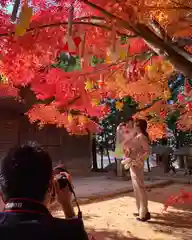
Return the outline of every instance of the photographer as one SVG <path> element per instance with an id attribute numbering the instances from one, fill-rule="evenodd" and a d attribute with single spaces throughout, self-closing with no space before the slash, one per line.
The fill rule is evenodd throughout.
<path id="1" fill-rule="evenodd" d="M 84 228 L 82 219 L 76 216 L 72 204 L 72 193 L 70 189 L 70 184 L 65 186 L 65 188 L 61 188 L 58 179 L 53 175 L 52 164 L 51 160 L 48 154 L 40 148 L 28 145 L 25 145 L 18 148 L 11 150 L 5 158 L 1 162 L 1 171 L 0 180 L 1 190 L 5 204 L 4 210 L 0 214 L 0 235 L 1 240 L 27 240 L 37 239 L 46 240 L 77 240 L 87 240 L 88 238 Z M 58 219 L 53 217 L 49 211 L 48 207 L 53 196 L 53 191 L 57 200 L 60 204 L 64 212 L 66 219 Z M 66 173 L 60 173 L 63 177 L 67 178 L 70 176 Z"/>

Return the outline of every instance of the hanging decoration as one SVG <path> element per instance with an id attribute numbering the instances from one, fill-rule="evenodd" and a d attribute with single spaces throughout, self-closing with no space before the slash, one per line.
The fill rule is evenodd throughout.
<path id="1" fill-rule="evenodd" d="M 88 119 L 87 116 L 81 115 L 78 117 L 79 123 L 83 125 L 88 123 Z"/>
<path id="2" fill-rule="evenodd" d="M 0 12 L 1 32 L 0 51 L 0 72 L 6 74 L 7 80 L 1 79 L 1 87 L 3 92 L 11 84 L 20 90 L 20 86 L 30 85 L 36 97 L 41 101 L 45 101 L 47 105 L 42 107 L 40 112 L 37 107 L 28 115 L 32 122 L 36 121 L 45 124 L 57 124 L 76 134 L 79 134 L 79 124 L 82 132 L 83 126 L 79 122 L 87 123 L 86 127 L 93 132 L 98 119 L 104 118 L 108 112 L 109 106 L 103 104 L 107 98 L 119 99 L 115 107 L 120 111 L 124 110 L 121 100 L 128 95 L 135 102 L 139 110 L 146 109 L 139 112 L 145 117 L 153 112 L 152 118 L 162 119 L 164 110 L 169 115 L 171 106 L 167 110 L 165 106 L 169 100 L 170 94 L 167 83 L 173 70 L 169 60 L 174 63 L 169 54 L 165 60 L 163 56 L 154 56 L 153 48 L 146 43 L 147 36 L 141 30 L 137 31 L 126 28 L 123 22 L 111 19 L 81 1 L 72 0 L 68 1 L 52 1 L 2 0 Z M 139 0 L 137 5 L 133 2 L 121 1 L 109 9 L 109 3 L 103 1 L 101 8 L 129 22 L 137 28 L 139 24 L 135 24 L 135 20 L 142 22 L 145 13 L 145 21 L 142 26 L 149 28 L 152 33 L 157 34 L 150 25 L 149 19 L 157 13 L 153 8 L 153 2 L 149 12 L 144 11 L 145 1 Z M 186 124 L 190 119 L 191 104 L 187 104 L 191 98 L 190 86 L 185 85 L 185 92 L 182 96 L 178 96 L 178 102 L 174 101 L 172 112 L 178 107 L 183 110 L 182 114 L 186 116 L 181 119 Z M 166 25 L 172 26 L 172 14 L 168 15 L 165 23 L 162 19 L 161 25 L 172 39 L 172 35 Z M 12 19 L 15 23 L 11 22 L 7 9 L 11 1 L 13 6 Z M 61 58 L 54 62 L 63 51 L 76 58 Z M 153 104 L 156 99 L 162 99 L 165 103 Z M 12 31 L 15 26 L 15 36 L 22 36 L 28 31 L 24 37 L 13 37 Z M 89 116 L 88 120 L 76 115 L 77 114 L 84 116 Z M 95 67 L 91 65 L 94 56 Z M 165 10 L 160 10 L 161 14 L 166 14 Z M 79 57 L 81 61 L 81 69 L 79 69 Z M 138 11 L 133 12 L 135 4 Z M 70 67 L 63 71 L 68 63 Z M 154 61 L 150 63 L 146 57 Z M 154 137 L 158 136 L 154 129 Z M 90 123 L 93 118 L 94 126 Z M 183 47 L 187 51 L 189 47 Z M 145 39 L 141 39 L 141 34 Z M 144 71 L 143 76 L 140 71 Z M 35 101 L 34 106 L 38 106 Z"/>
<path id="3" fill-rule="evenodd" d="M 89 80 L 88 79 L 85 83 L 85 90 L 87 91 L 91 91 L 94 87 L 93 81 Z"/>
<path id="4" fill-rule="evenodd" d="M 68 114 L 68 121 L 71 123 L 73 121 L 73 117 L 72 114 Z"/>
<path id="5" fill-rule="evenodd" d="M 16 26 L 15 33 L 16 36 L 23 36 L 26 32 L 29 27 L 30 22 L 32 15 L 32 8 L 28 6 L 27 0 L 26 2 L 25 0 L 23 7 L 22 5 L 22 9 L 19 17 L 19 22 Z"/>
<path id="6" fill-rule="evenodd" d="M 120 57 L 120 42 L 118 38 L 117 40 L 117 36 L 116 29 L 114 26 L 112 33 L 112 43 L 108 50 L 107 50 L 105 62 L 108 63 L 116 62 Z"/>
<path id="7" fill-rule="evenodd" d="M 97 80 L 98 86 L 99 88 L 103 87 L 104 83 L 104 77 L 101 73 L 100 76 L 100 77 L 98 81 Z"/>
<path id="8" fill-rule="evenodd" d="M 64 46 L 65 44 L 64 49 L 66 49 L 67 47 L 68 52 L 72 53 L 76 52 L 76 45 L 73 38 L 73 24 L 74 12 L 74 8 L 73 3 L 72 3 L 69 9 L 68 23 L 68 27 L 67 36 L 64 37 Z"/>

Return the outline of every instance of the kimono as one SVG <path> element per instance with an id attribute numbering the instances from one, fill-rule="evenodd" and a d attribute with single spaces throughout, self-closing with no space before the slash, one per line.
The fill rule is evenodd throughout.
<path id="1" fill-rule="evenodd" d="M 125 158 L 122 162 L 126 170 L 132 166 L 135 166 L 140 168 L 144 168 L 144 162 L 147 158 L 149 154 L 149 146 L 147 137 L 140 133 L 136 133 L 133 129 L 133 132 L 128 135 L 127 136 L 126 140 L 124 143 L 124 148 L 126 153 Z"/>

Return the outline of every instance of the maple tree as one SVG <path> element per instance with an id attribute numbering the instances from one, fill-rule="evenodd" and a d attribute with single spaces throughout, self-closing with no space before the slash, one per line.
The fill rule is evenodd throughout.
<path id="1" fill-rule="evenodd" d="M 181 96 L 177 104 L 168 105 L 167 101 L 170 97 L 170 91 L 168 85 L 168 80 L 173 72 L 178 71 L 182 72 L 189 80 L 192 76 L 191 69 L 192 65 L 191 48 L 191 1 L 180 0 L 176 2 L 171 0 L 145 1 L 141 0 L 123 1 L 106 1 L 68 0 L 42 1 L 38 0 L 24 1 L 13 1 L 14 8 L 11 16 L 7 11 L 7 6 L 11 4 L 9 0 L 2 0 L 0 11 L 0 53 L 1 59 L 0 70 L 3 80 L 0 85 L 0 93 L 8 95 L 18 96 L 20 100 L 24 100 L 29 106 L 28 116 L 31 122 L 37 122 L 41 125 L 47 124 L 55 124 L 60 127 L 65 127 L 71 134 L 84 134 L 88 132 L 95 132 L 99 130 L 98 120 L 109 114 L 109 106 L 103 100 L 109 98 L 122 98 L 129 96 L 138 103 L 138 113 L 134 116 L 146 118 L 151 115 L 149 122 L 149 132 L 152 139 L 161 138 L 166 132 L 165 116 L 179 106 L 181 114 L 178 124 L 179 128 L 192 129 L 192 119 L 191 88 L 185 92 L 185 96 Z M 80 57 L 81 69 L 70 72 L 65 72 L 61 69 L 53 66 L 61 52 L 66 52 L 72 55 Z M 93 56 L 105 60 L 95 65 L 91 64 Z M 121 100 L 115 105 L 120 111 L 123 106 Z M 18 10 L 19 3 L 22 7 L 20 14 Z"/>

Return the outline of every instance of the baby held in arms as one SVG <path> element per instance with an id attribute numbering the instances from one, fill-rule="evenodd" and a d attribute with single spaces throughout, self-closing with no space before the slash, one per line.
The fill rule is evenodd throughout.
<path id="1" fill-rule="evenodd" d="M 0 212 L 2 212 L 4 208 L 5 204 L 2 197 L 2 196 L 0 192 Z"/>
<path id="2" fill-rule="evenodd" d="M 134 128 L 132 131 L 128 132 L 124 135 L 124 143 L 123 141 L 124 154 L 125 158 L 121 162 L 124 166 L 125 169 L 129 169 L 130 166 L 132 161 L 131 157 L 132 153 L 131 155 L 132 150 L 131 147 L 133 147 L 131 143 L 132 143 L 134 138 L 137 136 L 137 133 Z"/>
<path id="3" fill-rule="evenodd" d="M 132 131 L 125 136 L 124 147 L 125 159 L 120 162 L 124 165 L 125 170 L 130 168 L 130 166 L 137 166 L 141 165 L 142 168 L 144 162 L 143 159 L 140 159 L 141 157 L 143 158 L 143 155 L 145 150 L 143 149 L 142 142 L 140 138 L 140 134 L 134 129 Z"/>

